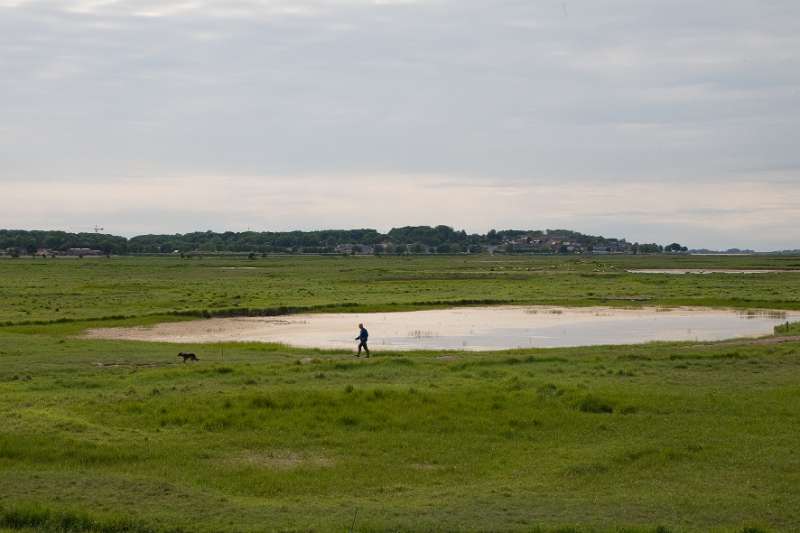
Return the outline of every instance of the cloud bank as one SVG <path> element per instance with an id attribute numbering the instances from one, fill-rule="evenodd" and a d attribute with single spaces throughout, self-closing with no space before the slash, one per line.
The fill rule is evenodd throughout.
<path id="1" fill-rule="evenodd" d="M 118 233 L 207 229 L 277 229 L 446 223 L 478 232 L 493 227 L 565 227 L 644 240 L 679 240 L 693 246 L 746 246 L 759 249 L 800 247 L 800 155 L 795 138 L 800 116 L 800 6 L 792 0 L 734 0 L 699 3 L 621 0 L 533 1 L 422 0 L 369 2 L 364 0 L 264 1 L 0 0 L 0 169 L 0 226 L 79 229 L 99 223 Z"/>

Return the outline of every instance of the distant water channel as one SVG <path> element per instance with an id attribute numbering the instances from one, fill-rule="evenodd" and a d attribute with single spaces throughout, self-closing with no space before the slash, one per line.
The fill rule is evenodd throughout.
<path id="1" fill-rule="evenodd" d="M 243 342 L 277 342 L 300 347 L 348 349 L 354 347 L 358 323 L 364 323 L 370 333 L 370 345 L 373 349 L 412 350 L 492 350 L 537 347 L 556 347 L 643 343 L 651 341 L 710 341 L 741 337 L 753 337 L 771 334 L 775 326 L 788 321 L 800 321 L 799 312 L 759 312 L 690 308 L 658 308 L 624 309 L 598 307 L 576 308 L 532 306 L 504 306 L 500 307 L 475 307 L 392 313 L 363 313 L 311 314 L 276 317 L 248 317 L 215 319 L 159 324 L 152 327 L 90 329 L 88 337 L 184 343 Z"/>

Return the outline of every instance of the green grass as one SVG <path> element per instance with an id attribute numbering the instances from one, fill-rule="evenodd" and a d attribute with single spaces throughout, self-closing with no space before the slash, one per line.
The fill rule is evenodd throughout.
<path id="1" fill-rule="evenodd" d="M 786 322 L 788 323 L 775 327 L 775 335 L 800 335 L 800 322 L 793 322 L 795 323 Z"/>
<path id="2" fill-rule="evenodd" d="M 499 266 L 522 269 L 462 283 L 463 270 L 475 269 L 481 258 L 291 258 L 254 261 L 274 275 L 216 269 L 223 260 L 139 259 L 30 262 L 0 261 L 4 321 L 50 320 L 42 304 L 65 309 L 61 318 L 85 321 L 0 327 L 0 531 L 348 531 L 356 517 L 355 531 L 463 530 L 484 531 L 797 531 L 800 527 L 800 454 L 800 344 L 656 343 L 646 345 L 475 353 L 378 352 L 368 361 L 347 353 L 247 343 L 216 345 L 180 346 L 198 354 L 201 362 L 180 364 L 175 345 L 81 339 L 75 334 L 98 323 L 86 317 L 131 316 L 101 324 L 149 324 L 184 308 L 186 295 L 239 295 L 246 306 L 318 306 L 351 302 L 371 306 L 414 306 L 429 302 L 477 299 L 594 303 L 580 295 L 647 296 L 657 301 L 732 301 L 746 294 L 747 307 L 797 308 L 800 275 L 658 277 L 646 282 L 631 274 L 594 272 L 594 266 L 559 258 L 500 258 Z M 657 258 L 612 259 L 603 268 L 616 271 Z M 554 273 L 524 273 L 526 268 L 551 268 Z M 404 268 L 408 279 L 388 281 Z"/>
<path id="3" fill-rule="evenodd" d="M 114 319 L 169 314 L 201 315 L 206 314 L 277 314 L 295 310 L 393 310 L 476 303 L 529 303 L 583 305 L 696 305 L 753 308 L 800 309 L 800 273 L 777 273 L 741 276 L 724 274 L 675 276 L 631 274 L 625 271 L 631 268 L 749 268 L 800 269 L 800 259 L 793 257 L 751 257 L 633 256 L 590 258 L 556 257 L 458 256 L 450 257 L 275 257 L 254 260 L 223 258 L 183 260 L 179 258 L 0 259 L 0 324 L 66 321 L 78 319 Z"/>

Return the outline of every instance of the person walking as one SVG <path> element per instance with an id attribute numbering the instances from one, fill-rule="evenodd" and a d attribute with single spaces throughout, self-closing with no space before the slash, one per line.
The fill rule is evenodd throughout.
<path id="1" fill-rule="evenodd" d="M 359 341 L 358 349 L 358 353 L 355 357 L 360 357 L 362 348 L 366 351 L 366 356 L 368 359 L 370 353 L 367 345 L 368 339 L 368 332 L 364 325 L 360 323 L 359 326 L 359 335 L 354 339 Z"/>

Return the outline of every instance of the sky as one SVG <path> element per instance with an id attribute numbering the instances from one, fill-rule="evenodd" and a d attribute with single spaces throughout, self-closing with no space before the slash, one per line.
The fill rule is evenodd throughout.
<path id="1" fill-rule="evenodd" d="M 693 248 L 800 249 L 800 4 L 797 0 L 275 0 L 0 0 L 0 228 L 91 231 L 96 224 L 117 235 L 197 231 L 317 229 L 447 224 L 465 230 L 562 228 L 644 242 L 679 242 Z"/>

